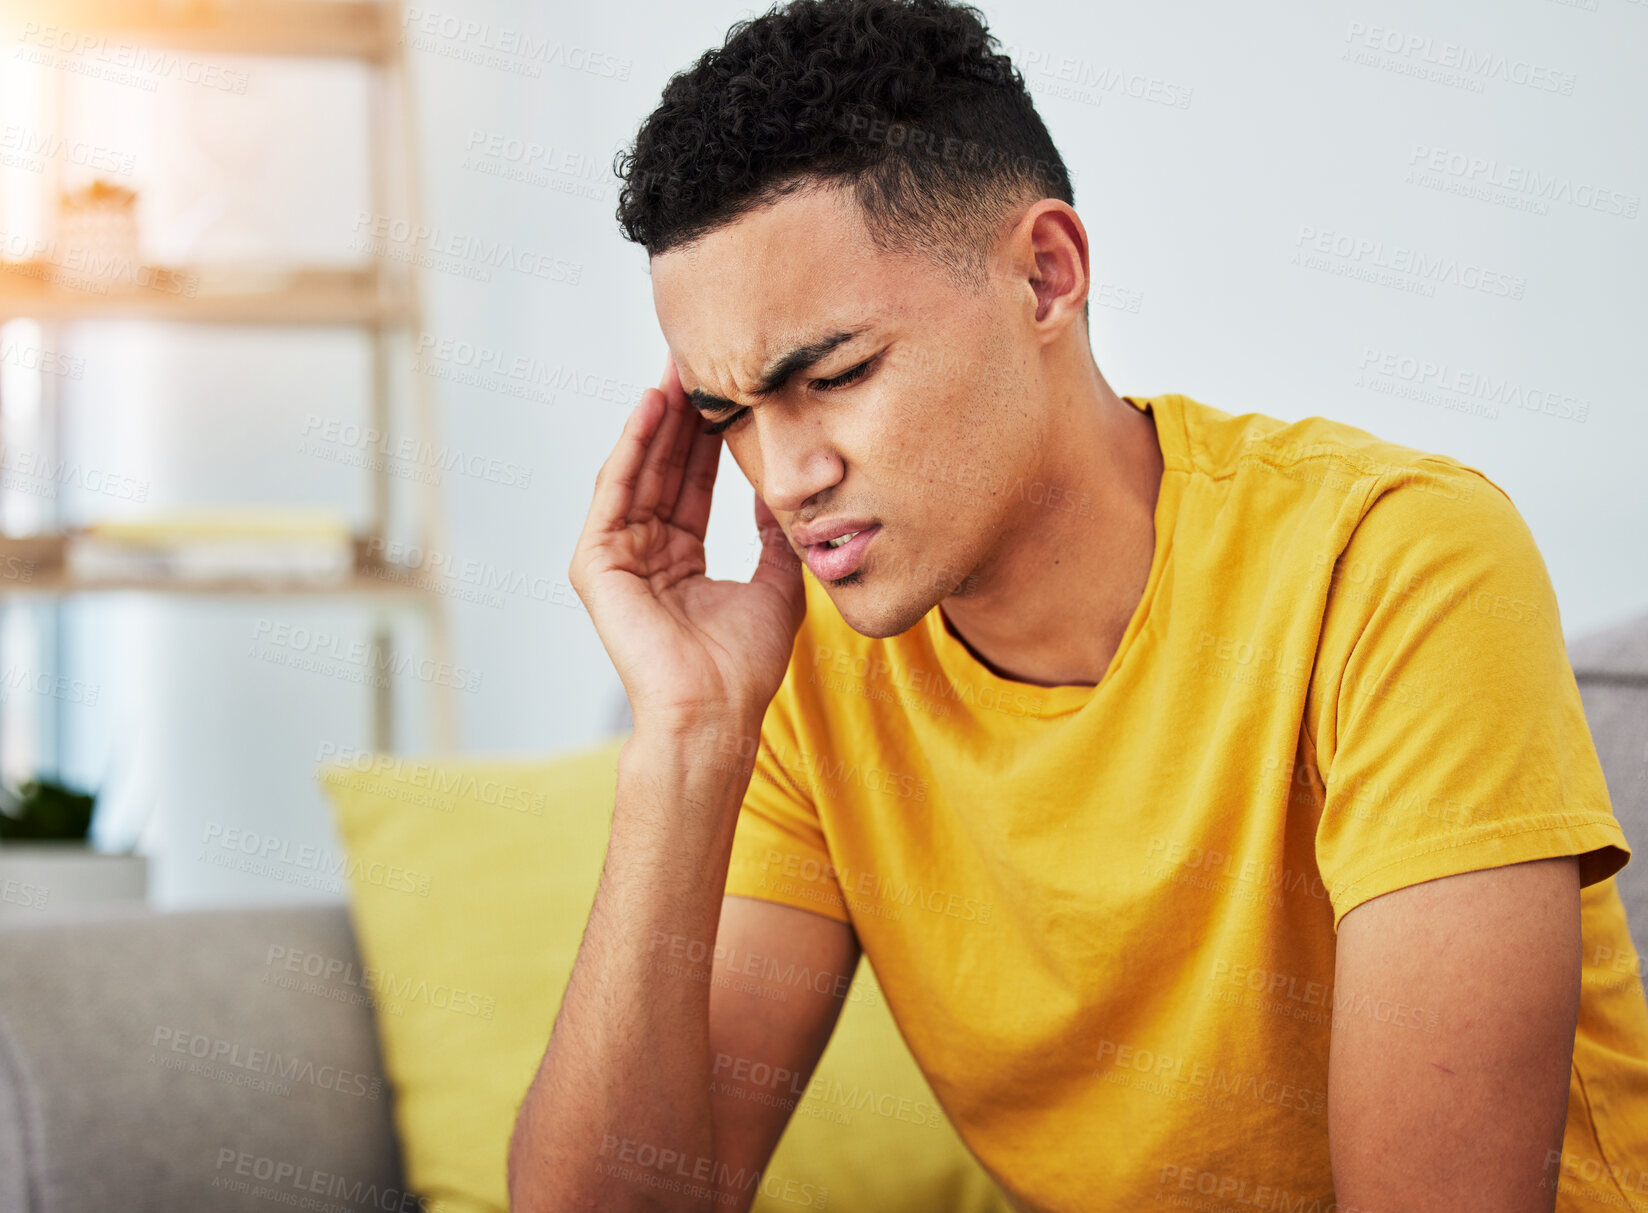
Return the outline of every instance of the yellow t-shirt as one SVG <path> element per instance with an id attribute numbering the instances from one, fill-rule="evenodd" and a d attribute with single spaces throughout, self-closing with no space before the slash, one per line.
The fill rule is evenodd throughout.
<path id="1" fill-rule="evenodd" d="M 1187 1207 L 1331 1211 L 1333 1195 L 1326 1114 L 1330 1023 L 1336 1008 L 1421 1033 L 1436 1030 L 1435 1008 L 1334 998 L 1335 936 L 1343 914 L 1371 897 L 1436 877 L 1544 857 L 1580 855 L 1585 965 L 1563 1156 L 1547 1169 L 1561 1209 L 1648 1208 L 1648 1006 L 1613 876 L 1628 860 L 1565 651 L 1549 576 L 1526 526 L 1505 494 L 1479 471 L 1318 417 L 1290 424 L 1257 413 L 1234 417 L 1179 394 L 1128 400 L 1153 416 L 1164 459 L 1151 570 L 1141 600 L 1099 685 L 1040 686 L 998 677 L 951 632 L 938 606 L 901 636 L 872 640 L 852 631 L 808 572 L 808 608 L 785 680 L 764 718 L 756 767 L 738 824 L 727 893 L 777 900 L 852 924 L 913 1054 L 960 1134 L 1013 1200 L 1032 1210 L 1144 1209 L 1160 1202 Z"/>

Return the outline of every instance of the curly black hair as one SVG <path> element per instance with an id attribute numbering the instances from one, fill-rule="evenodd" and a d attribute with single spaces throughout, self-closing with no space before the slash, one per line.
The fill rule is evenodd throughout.
<path id="1" fill-rule="evenodd" d="M 742 215 L 808 185 L 841 183 L 851 187 L 877 248 L 921 252 L 975 282 L 985 270 L 989 247 L 1007 207 L 1048 196 L 1074 204 L 1068 172 L 1014 67 L 975 8 L 943 0 L 795 0 L 730 27 L 726 41 L 667 82 L 660 105 L 643 123 L 631 148 L 618 154 L 613 167 L 622 181 L 616 215 L 624 235 L 654 255 L 683 246 Z"/>

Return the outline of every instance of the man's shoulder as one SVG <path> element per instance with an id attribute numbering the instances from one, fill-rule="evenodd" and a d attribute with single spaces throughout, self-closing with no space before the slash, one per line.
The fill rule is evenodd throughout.
<path id="1" fill-rule="evenodd" d="M 1216 479 L 1229 478 L 1257 464 L 1306 481 L 1314 477 L 1342 487 L 1349 481 L 1370 487 L 1381 480 L 1388 483 L 1418 481 L 1450 499 L 1470 499 L 1492 483 L 1481 471 L 1451 456 L 1395 442 L 1350 423 L 1315 414 L 1291 422 L 1264 412 L 1231 413 L 1184 396 L 1178 398 L 1192 470 Z"/>
<path id="2" fill-rule="evenodd" d="M 1240 563 L 1271 589 L 1295 572 L 1329 591 L 1328 606 L 1337 613 L 1364 612 L 1378 604 L 1447 604 L 1483 584 L 1511 585 L 1528 602 L 1527 615 L 1538 620 L 1554 616 L 1544 565 L 1527 524 L 1505 490 L 1485 473 L 1451 456 L 1398 443 L 1347 423 L 1316 415 L 1290 422 L 1259 412 L 1234 414 L 1179 396 L 1190 475 L 1204 479 L 1203 506 L 1193 512 L 1206 536 L 1209 562 L 1228 565 L 1232 546 L 1257 557 Z"/>

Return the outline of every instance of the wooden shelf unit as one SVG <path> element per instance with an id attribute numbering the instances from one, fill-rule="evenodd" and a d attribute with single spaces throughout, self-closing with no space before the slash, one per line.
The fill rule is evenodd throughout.
<path id="1" fill-rule="evenodd" d="M 368 536 L 356 536 L 352 543 L 352 567 L 340 576 L 300 575 L 287 577 L 247 574 L 214 577 L 162 574 L 108 577 L 79 574 L 71 569 L 70 549 L 81 536 L 76 533 L 57 532 L 23 537 L 0 536 L 0 569 L 5 575 L 0 584 L 0 594 L 24 596 L 60 596 L 72 594 L 129 592 L 213 596 L 270 595 L 308 597 L 368 596 L 421 598 L 430 592 L 415 582 L 416 571 L 385 562 L 374 555 L 375 548 Z"/>
<path id="2" fill-rule="evenodd" d="M 371 191 L 375 210 L 416 220 L 417 172 L 414 107 L 402 46 L 399 0 L 0 0 L 0 34 L 51 49 L 55 39 L 103 38 L 116 47 L 138 45 L 201 53 L 358 60 L 373 70 L 370 110 Z M 421 289 L 416 271 L 382 261 L 362 266 L 145 267 L 144 285 L 108 283 L 108 290 L 76 288 L 72 268 L 43 263 L 0 263 L 0 321 L 31 318 L 49 329 L 66 323 L 126 319 L 196 324 L 319 325 L 359 327 L 373 342 L 369 424 L 383 433 L 391 430 L 389 347 L 395 335 L 415 333 L 421 324 Z M 374 602 L 410 601 L 425 613 L 433 657 L 447 661 L 451 648 L 445 595 L 407 580 L 413 572 L 373 563 L 363 553 L 381 550 L 390 511 L 390 480 L 381 470 L 371 476 L 371 533 L 357 538 L 355 567 L 347 576 L 328 582 L 310 578 L 78 577 L 66 570 L 61 533 L 24 538 L 0 536 L 0 552 L 58 553 L 55 562 L 41 560 L 28 580 L 0 577 L 0 598 L 130 592 L 202 595 L 346 596 Z M 432 688 L 431 744 L 442 750 L 457 749 L 454 700 L 448 689 Z M 417 540 L 427 550 L 445 550 L 439 493 L 426 484 Z M 371 745 L 380 750 L 394 749 L 391 695 L 382 687 L 373 696 Z M 420 439 L 433 445 L 434 417 L 429 384 L 412 375 L 413 421 Z M 400 136 L 400 180 L 392 168 L 390 143 Z M 374 645 L 389 645 L 388 628 L 375 624 Z"/>
<path id="3" fill-rule="evenodd" d="M 272 325 L 403 325 L 414 315 L 413 300 L 394 292 L 375 269 L 295 269 L 280 273 L 249 271 L 240 276 L 216 268 L 172 270 L 160 286 L 114 286 L 102 293 L 52 281 L 62 268 L 41 263 L 0 263 L 0 322 L 16 318 L 63 321 L 97 318 Z"/>

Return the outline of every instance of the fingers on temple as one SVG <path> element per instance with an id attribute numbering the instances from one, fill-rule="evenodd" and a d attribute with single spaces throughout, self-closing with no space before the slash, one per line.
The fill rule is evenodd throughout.
<path id="1" fill-rule="evenodd" d="M 691 426 L 693 439 L 682 470 L 682 479 L 671 522 L 702 540 L 705 536 L 723 443 L 720 435 L 705 433 L 695 421 Z"/>
<path id="2" fill-rule="evenodd" d="M 655 513 L 664 497 L 664 489 L 671 461 L 677 448 L 677 439 L 683 426 L 689 424 L 682 402 L 668 402 L 663 417 L 647 449 L 628 514 L 629 522 L 641 521 Z"/>
<path id="3" fill-rule="evenodd" d="M 701 437 L 700 432 L 704 423 L 700 414 L 691 406 L 683 406 L 683 421 L 676 435 L 665 471 L 657 512 L 661 518 L 672 521 L 679 506 L 689 456 Z"/>
<path id="4" fill-rule="evenodd" d="M 621 528 L 626 524 L 647 453 L 663 413 L 661 392 L 649 388 L 628 417 L 617 443 L 597 474 L 594 496 L 589 517 L 589 528 L 598 531 Z"/>

